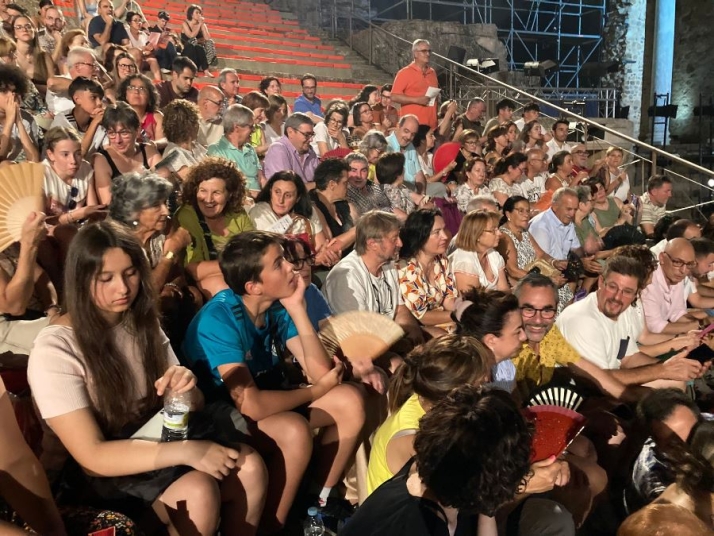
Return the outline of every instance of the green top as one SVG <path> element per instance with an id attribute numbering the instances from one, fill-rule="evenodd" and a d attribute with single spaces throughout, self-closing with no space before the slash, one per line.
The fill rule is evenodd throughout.
<path id="1" fill-rule="evenodd" d="M 608 204 L 608 208 L 605 210 L 595 208 L 594 212 L 597 217 L 599 223 L 602 228 L 612 227 L 617 221 L 620 215 L 620 210 L 613 197 L 607 197 Z"/>
<path id="2" fill-rule="evenodd" d="M 186 264 L 211 260 L 208 246 L 196 212 L 191 205 L 184 204 L 177 211 L 175 217 L 177 218 L 179 225 L 188 231 L 192 238 L 192 243 L 187 247 Z M 246 231 L 254 230 L 254 225 L 244 210 L 238 212 L 225 214 L 225 224 L 229 232 L 228 236 L 219 236 L 211 233 L 211 238 L 215 248 L 218 252 L 222 251 L 230 237 Z"/>
<path id="3" fill-rule="evenodd" d="M 250 190 L 261 190 L 258 175 L 261 168 L 260 162 L 254 147 L 249 143 L 244 144 L 240 150 L 232 144 L 224 135 L 218 142 L 209 146 L 207 153 L 210 156 L 219 156 L 235 163 L 238 168 L 244 175 L 246 179 L 246 187 Z"/>
<path id="4" fill-rule="evenodd" d="M 599 236 L 590 219 L 586 217 L 583 220 L 580 225 L 575 224 L 576 234 L 580 242 L 581 246 L 585 246 L 586 239 L 591 236 L 598 240 Z"/>

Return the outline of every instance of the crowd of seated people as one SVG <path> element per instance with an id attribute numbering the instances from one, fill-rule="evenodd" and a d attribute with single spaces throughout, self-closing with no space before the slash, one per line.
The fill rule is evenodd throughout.
<path id="1" fill-rule="evenodd" d="M 330 528 L 349 534 L 551 534 L 613 534 L 628 514 L 640 515 L 622 529 L 644 522 L 640 512 L 667 502 L 713 528 L 709 367 L 714 345 L 703 331 L 714 320 L 714 231 L 664 216 L 673 185 L 665 174 L 649 177 L 646 194 L 636 199 L 623 164 L 624 149 L 612 146 L 600 160 L 567 141 L 568 120 L 542 121 L 537 103 L 527 103 L 517 119 L 517 103 L 504 98 L 484 128 L 485 101 L 445 102 L 428 117 L 396 84 L 364 86 L 352 101 L 320 101 L 318 77 L 308 73 L 300 78 L 302 93 L 290 110 L 279 79 L 269 76 L 240 96 L 241 77 L 233 68 L 217 72 L 216 85 L 194 86 L 195 79 L 215 65 L 215 48 L 199 5 L 191 5 L 176 36 L 163 10 L 152 28 L 137 3 L 79 0 L 83 28 L 69 29 L 49 0 L 43 0 L 41 32 L 29 15 L 12 16 L 11 34 L 0 36 L 0 169 L 34 161 L 44 174 L 43 211 L 27 216 L 19 241 L 0 253 L 0 369 L 13 397 L 0 385 L 0 464 L 13 478 L 0 480 L 0 529 L 64 535 L 112 526 L 120 534 L 272 534 L 293 528 L 316 505 Z M 560 456 L 531 460 L 532 430 L 517 410 L 543 387 L 566 385 L 584 397 L 585 430 Z M 369 310 L 397 323 L 405 335 L 374 361 L 329 356 L 317 335 L 334 314 Z M 183 394 L 190 406 L 188 438 L 180 442 L 155 442 L 132 437 L 160 408 L 167 392 Z M 28 445 L 15 428 L 10 399 L 25 431 L 42 421 L 42 440 Z M 444 146 L 453 150 L 446 162 L 434 156 Z M 28 392 L 34 403 L 19 411 Z M 31 493 L 18 498 L 18 484 Z"/>

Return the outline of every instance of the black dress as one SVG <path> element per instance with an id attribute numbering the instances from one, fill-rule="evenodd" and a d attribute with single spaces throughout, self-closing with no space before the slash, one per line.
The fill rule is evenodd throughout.
<path id="1" fill-rule="evenodd" d="M 436 503 L 427 499 L 413 496 L 408 492 L 406 484 L 414 459 L 412 458 L 394 477 L 386 482 L 373 492 L 340 531 L 340 536 L 449 536 L 449 531 L 442 508 Z M 459 513 L 455 532 L 455 536 L 473 536 L 477 532 L 478 516 Z"/>
<path id="2" fill-rule="evenodd" d="M 112 175 L 111 179 L 113 180 L 117 178 L 122 175 L 122 172 L 119 170 L 109 154 L 107 150 L 102 147 L 97 150 L 97 154 L 98 153 L 104 156 L 108 163 L 112 171 Z M 146 170 L 149 170 L 150 168 L 146 152 L 146 143 L 139 143 L 139 148 L 142 155 L 143 161 L 143 165 Z"/>
<path id="3" fill-rule="evenodd" d="M 347 201 L 337 201 L 334 203 L 336 212 L 342 223 L 333 218 L 315 190 L 311 190 L 309 193 L 310 200 L 323 215 L 331 233 L 332 237 L 336 237 L 348 231 L 354 227 L 350 211 L 349 205 Z M 353 250 L 351 246 L 342 252 L 343 257 Z"/>
<path id="4" fill-rule="evenodd" d="M 207 71 L 209 65 L 205 48 L 197 41 L 203 37 L 203 33 L 199 30 L 198 34 L 192 39 L 182 32 L 181 35 L 181 39 L 183 46 L 183 55 L 192 60 L 196 65 L 199 72 Z"/>

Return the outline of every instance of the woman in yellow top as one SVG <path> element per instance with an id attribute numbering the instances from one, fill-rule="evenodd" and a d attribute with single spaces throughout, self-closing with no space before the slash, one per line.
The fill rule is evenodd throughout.
<path id="1" fill-rule="evenodd" d="M 191 236 L 191 243 L 186 250 L 186 270 L 196 282 L 205 296 L 209 298 L 219 291 L 227 288 L 219 268 L 217 258 L 230 237 L 255 228 L 242 206 L 246 194 L 244 177 L 233 163 L 219 157 L 207 157 L 192 169 L 183 184 L 182 195 L 183 203 L 176 213 L 176 217 L 180 226 L 188 231 Z"/>
<path id="2" fill-rule="evenodd" d="M 492 354 L 475 338 L 466 336 L 447 335 L 431 340 L 413 350 L 396 372 L 389 390 L 390 415 L 375 434 L 368 467 L 368 494 L 395 475 L 414 454 L 413 442 L 421 417 L 437 402 L 448 395 L 451 390 L 464 384 L 479 385 L 489 380 L 493 359 Z"/>

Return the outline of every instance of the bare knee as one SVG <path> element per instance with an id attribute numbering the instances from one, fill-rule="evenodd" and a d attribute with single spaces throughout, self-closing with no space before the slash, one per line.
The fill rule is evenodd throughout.
<path id="1" fill-rule="evenodd" d="M 264 462 L 261 456 L 256 450 L 245 444 L 240 444 L 240 456 L 237 462 L 238 476 L 245 487 L 265 487 L 267 484 L 267 470 Z"/>
<path id="2" fill-rule="evenodd" d="M 361 429 L 365 421 L 365 397 L 364 392 L 354 385 L 346 384 L 342 384 L 337 386 L 331 391 L 330 410 L 336 422 L 353 424 L 356 428 Z"/>
<path id="3" fill-rule="evenodd" d="M 159 499 L 160 505 L 155 509 L 162 521 L 175 527 L 180 531 L 181 527 L 193 525 L 200 534 L 213 534 L 217 530 L 220 514 L 221 497 L 218 482 L 208 474 L 197 471 L 192 471 L 179 479 L 166 489 Z"/>

